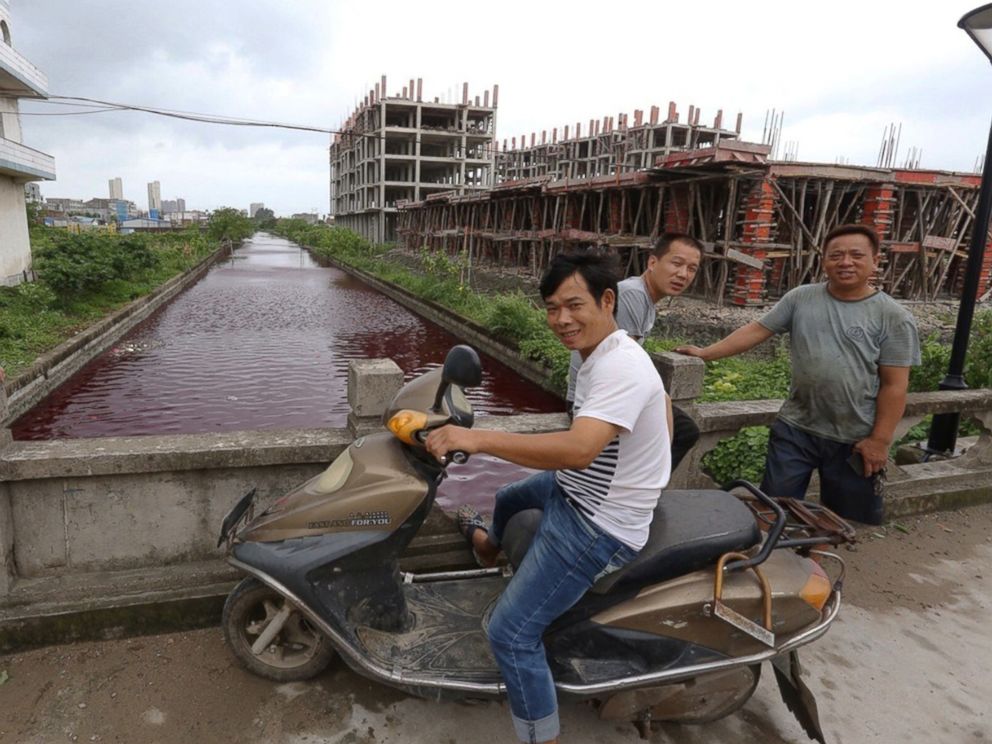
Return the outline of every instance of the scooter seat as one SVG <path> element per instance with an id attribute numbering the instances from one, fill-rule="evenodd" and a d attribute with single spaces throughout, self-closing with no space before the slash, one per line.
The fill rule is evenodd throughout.
<path id="1" fill-rule="evenodd" d="M 647 543 L 634 560 L 623 568 L 602 578 L 590 588 L 590 592 L 602 595 L 664 581 L 712 565 L 724 553 L 749 549 L 759 543 L 761 535 L 752 511 L 732 494 L 719 490 L 674 490 L 663 492 L 655 511 Z M 531 509 L 516 514 L 509 521 L 504 533 L 502 548 L 514 569 L 520 565 L 539 527 L 542 515 L 541 510 Z"/>

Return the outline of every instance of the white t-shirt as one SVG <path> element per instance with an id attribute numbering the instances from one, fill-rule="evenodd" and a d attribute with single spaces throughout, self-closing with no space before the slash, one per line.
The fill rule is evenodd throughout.
<path id="1" fill-rule="evenodd" d="M 653 513 L 662 489 L 670 481 L 671 457 L 664 386 L 648 354 L 622 330 L 617 330 L 603 340 L 583 363 L 577 378 L 574 416 L 593 418 L 619 426 L 622 430 L 585 470 L 557 470 L 556 480 L 581 513 L 610 535 L 638 551 L 646 543 Z"/>

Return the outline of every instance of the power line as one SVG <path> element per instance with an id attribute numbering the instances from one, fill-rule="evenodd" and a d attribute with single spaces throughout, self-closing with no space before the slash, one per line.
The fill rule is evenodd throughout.
<path id="1" fill-rule="evenodd" d="M 65 116 L 104 113 L 115 111 L 134 111 L 183 120 L 222 125 L 273 128 L 329 134 L 346 134 L 342 131 L 320 127 L 281 122 L 258 120 L 202 113 L 167 109 L 156 107 L 112 102 L 85 97 L 52 95 L 45 99 L 40 99 L 33 102 L 64 106 L 88 107 L 85 111 L 51 113 L 47 112 L 19 112 L 23 115 L 46 116 Z"/>

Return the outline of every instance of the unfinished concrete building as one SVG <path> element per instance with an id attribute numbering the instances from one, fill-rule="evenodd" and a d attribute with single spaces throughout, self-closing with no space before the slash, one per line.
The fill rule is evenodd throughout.
<path id="1" fill-rule="evenodd" d="M 354 230 L 373 242 L 388 242 L 396 239 L 397 205 L 406 201 L 419 201 L 439 192 L 462 194 L 484 190 L 493 187 L 495 171 L 495 134 L 498 86 L 472 98 L 467 82 L 463 85 L 459 101 L 423 100 L 421 79 L 411 80 L 392 96 L 387 95 L 387 76 L 383 76 L 334 136 L 330 149 L 330 210 L 336 224 Z"/>
<path id="2" fill-rule="evenodd" d="M 646 119 L 644 110 L 635 110 L 632 122 L 627 114 L 621 113 L 616 117 L 604 116 L 602 120 L 591 119 L 583 133 L 582 122 L 551 129 L 550 139 L 547 130 L 542 130 L 539 142 L 536 133 L 531 133 L 529 145 L 525 135 L 503 139 L 501 151 L 497 154 L 497 174 L 499 183 L 546 176 L 556 180 L 589 178 L 652 168 L 660 158 L 675 152 L 715 146 L 725 141 L 738 139 L 741 130 L 742 114 L 737 114 L 735 130 L 723 129 L 723 110 L 718 111 L 712 123 L 700 123 L 701 110 L 690 104 L 686 120 L 682 121 L 675 102 L 669 102 L 666 118 L 662 120 L 659 106 L 652 106 Z"/>
<path id="3" fill-rule="evenodd" d="M 979 193 L 980 175 L 929 170 L 770 161 L 768 145 L 727 140 L 710 147 L 665 155 L 650 169 L 579 179 L 544 176 L 504 183 L 489 191 L 470 195 L 440 194 L 403 206 L 399 231 L 407 248 L 418 251 L 423 246 L 453 254 L 464 252 L 470 266 L 487 263 L 539 275 L 556 252 L 587 244 L 608 246 L 620 256 L 628 276 L 643 271 L 653 238 L 668 230 L 689 232 L 704 241 L 707 256 L 690 294 L 740 305 L 765 305 L 796 285 L 822 280 L 820 253 L 824 236 L 838 224 L 856 222 L 872 226 L 882 239 L 882 259 L 876 284 L 894 297 L 922 301 L 959 297 Z M 981 266 L 978 298 L 992 298 L 992 242 Z"/>

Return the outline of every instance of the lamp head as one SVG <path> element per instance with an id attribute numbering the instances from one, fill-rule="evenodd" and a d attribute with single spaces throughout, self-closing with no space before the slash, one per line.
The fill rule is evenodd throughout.
<path id="1" fill-rule="evenodd" d="M 967 13 L 958 21 L 958 27 L 963 29 L 982 50 L 992 63 L 992 4 L 986 4 Z"/>

